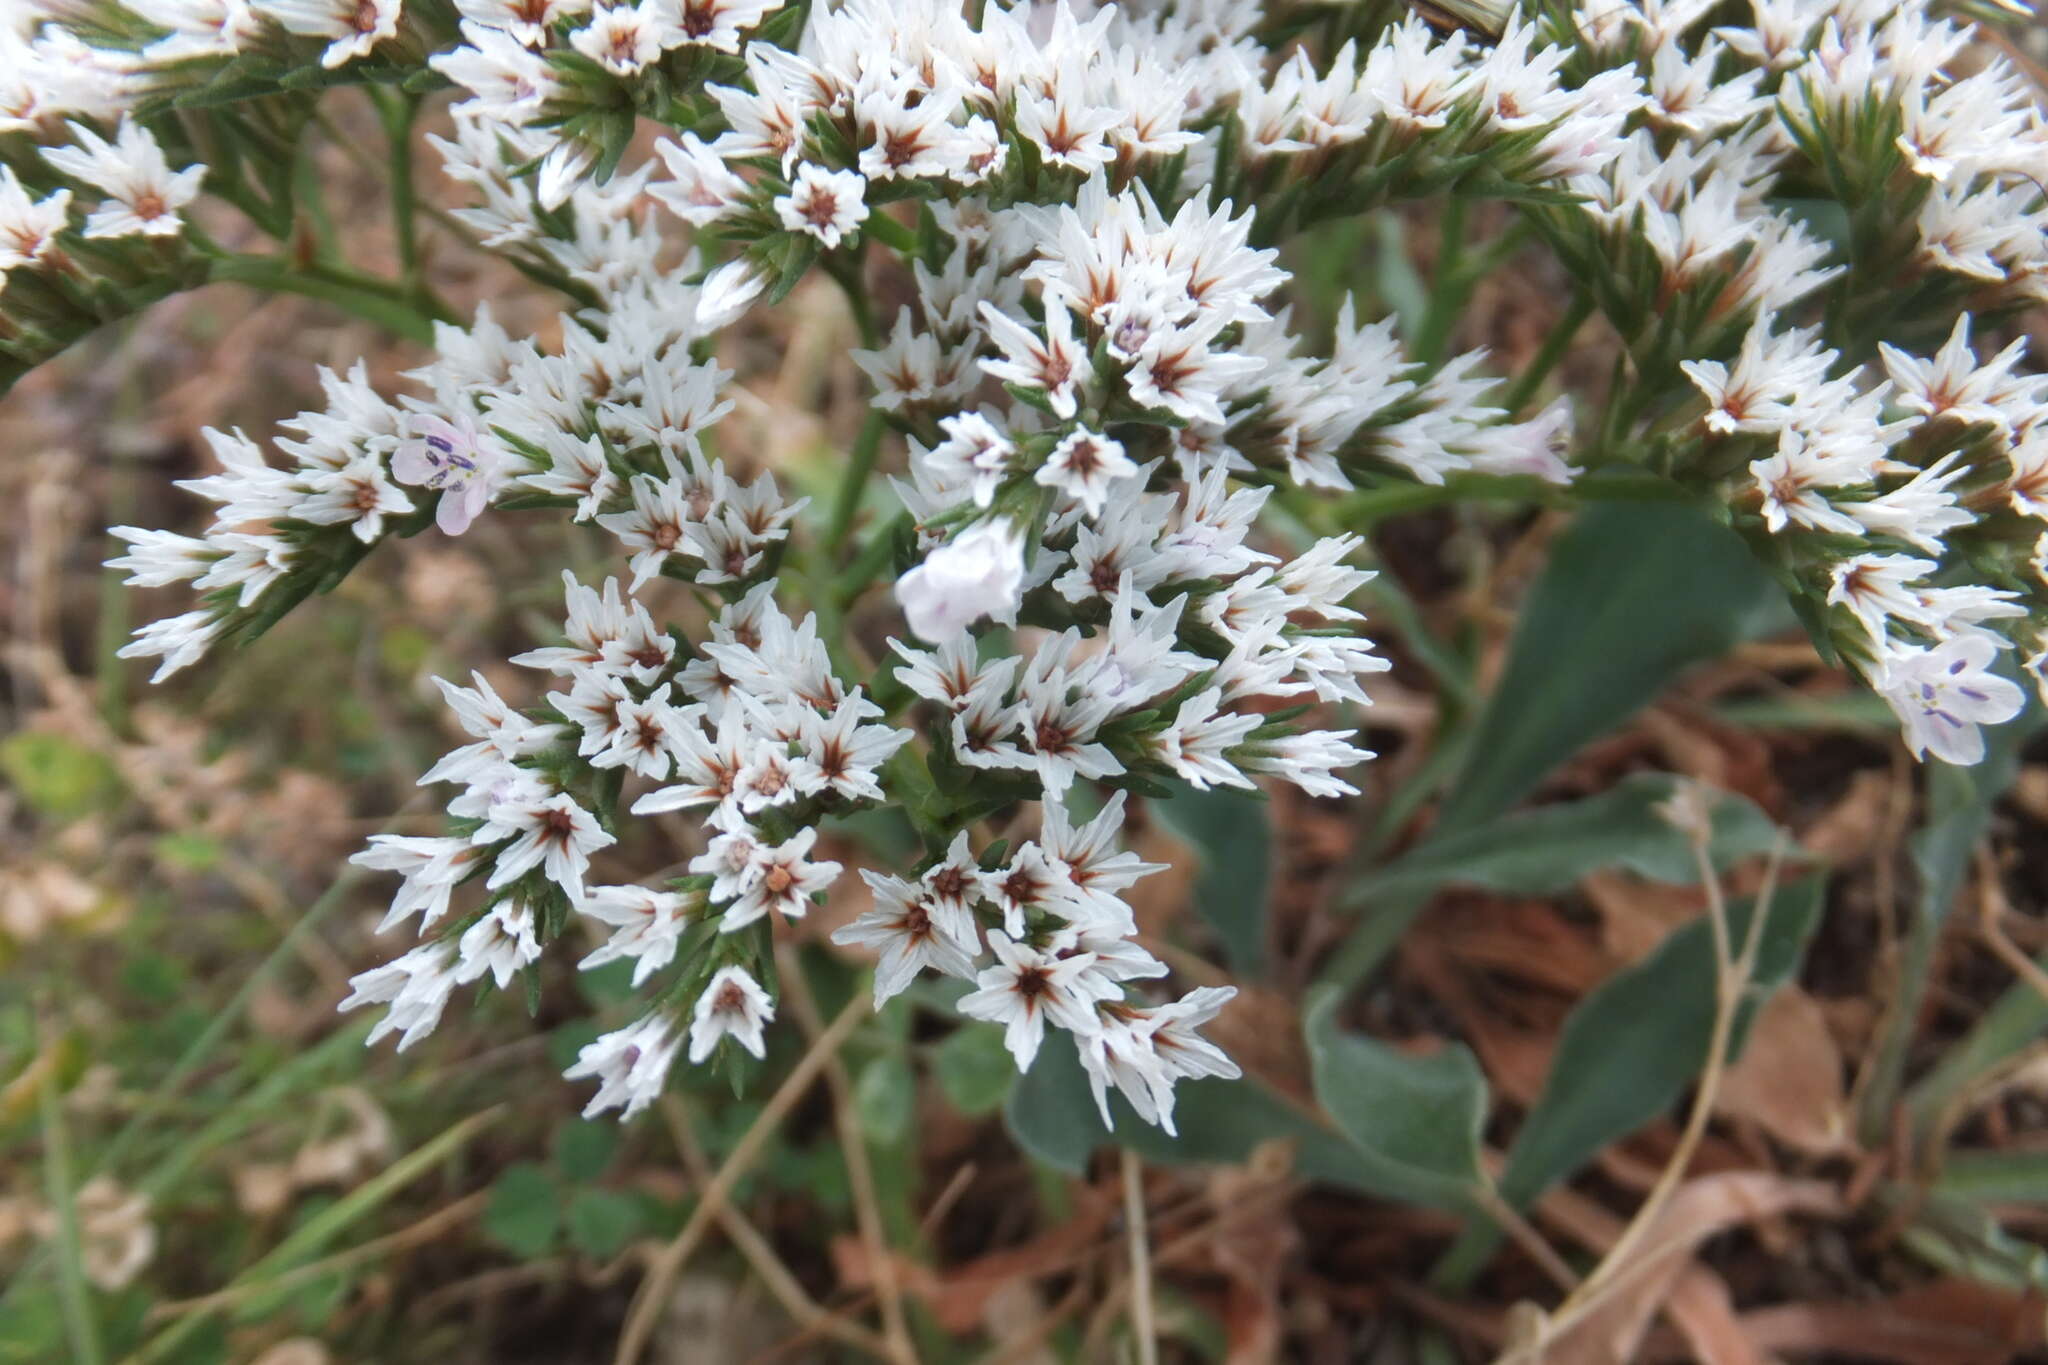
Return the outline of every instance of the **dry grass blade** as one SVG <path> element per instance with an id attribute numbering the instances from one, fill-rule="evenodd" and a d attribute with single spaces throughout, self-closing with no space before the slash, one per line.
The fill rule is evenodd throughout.
<path id="1" fill-rule="evenodd" d="M 632 1365 L 639 1360 L 659 1320 L 668 1291 L 735 1184 L 757 1158 L 768 1139 L 852 1031 L 872 1002 L 869 992 L 864 989 L 852 997 L 794 1067 L 700 1195 L 697 1205 L 677 1236 L 654 1257 L 633 1300 L 614 1358 L 614 1365 Z"/>

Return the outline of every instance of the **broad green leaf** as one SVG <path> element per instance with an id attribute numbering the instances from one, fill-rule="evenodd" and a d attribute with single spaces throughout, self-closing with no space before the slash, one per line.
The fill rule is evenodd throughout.
<path id="1" fill-rule="evenodd" d="M 559 1195 L 553 1178 L 538 1164 L 523 1162 L 507 1167 L 494 1183 L 482 1219 L 482 1230 L 490 1240 L 522 1260 L 535 1260 L 549 1253 L 555 1245 L 560 1225 Z"/>
<path id="2" fill-rule="evenodd" d="M 1271 823 L 1266 802 L 1232 791 L 1217 789 L 1206 791 L 1191 790 L 1151 803 L 1148 808 L 1173 833 L 1193 849 L 1202 867 L 1193 892 L 1195 909 L 1220 937 L 1233 965 L 1241 975 L 1255 975 L 1264 968 L 1266 934 L 1266 916 L 1272 855 Z"/>
<path id="3" fill-rule="evenodd" d="M 1583 999 L 1566 1021 L 1542 1092 L 1520 1128 L 1497 1186 L 1501 1196 L 1514 1207 L 1527 1207 L 1551 1185 L 1572 1175 L 1598 1152 L 1667 1110 L 1704 1065 L 1714 1014 L 1715 968 L 1710 926 L 1702 918 L 1671 932 L 1647 958 L 1609 979 Z M 1730 1042 L 1729 1059 L 1738 1058 L 1756 1007 L 1795 973 L 1822 908 L 1824 879 L 1815 877 L 1778 889 L 1761 932 L 1754 972 Z M 1500 1237 L 1492 1224 L 1470 1224 L 1435 1270 L 1435 1284 L 1464 1284 L 1490 1257 Z M 1732 942 L 1742 943 L 1756 906 L 1745 900 L 1728 907 Z"/>
<path id="4" fill-rule="evenodd" d="M 1689 665 L 1718 656 L 1741 640 L 1790 624 L 1782 593 L 1735 534 L 1690 505 L 1672 502 L 1620 501 L 1591 504 L 1559 539 L 1521 614 L 1504 670 L 1478 724 L 1470 759 L 1440 813 L 1438 830 L 1445 835 L 1475 826 L 1505 810 L 1586 742 L 1617 727 Z"/>
<path id="5" fill-rule="evenodd" d="M 1427 842 L 1358 884 L 1349 898 L 1349 904 L 1365 904 L 1383 897 L 1428 893 L 1446 884 L 1472 885 L 1513 894 L 1536 895 L 1565 890 L 1593 871 L 1620 866 L 1654 881 L 1689 885 L 1699 879 L 1689 839 L 1663 818 L 1656 808 L 1679 790 L 1679 779 L 1663 774 L 1637 774 L 1594 797 L 1515 813 Z M 1713 794 L 1711 855 L 1718 866 L 1770 851 L 1776 827 L 1752 802 L 1731 793 Z"/>
<path id="6" fill-rule="evenodd" d="M 622 1192 L 604 1189 L 584 1189 L 572 1197 L 567 1214 L 568 1239 L 573 1247 L 593 1259 L 608 1260 L 645 1229 L 647 1220 L 644 1208 L 636 1199 Z"/>
<path id="7" fill-rule="evenodd" d="M 863 1131 L 876 1142 L 892 1144 L 902 1139 L 909 1130 L 915 1109 L 915 1082 L 907 1060 L 894 1051 L 873 1057 L 861 1070 L 854 1084 L 854 1104 Z"/>
<path id="8" fill-rule="evenodd" d="M 1342 992 L 1325 988 L 1310 999 L 1304 1021 L 1318 1102 L 1364 1155 L 1372 1184 L 1384 1188 L 1407 1187 L 1414 1202 L 1455 1205 L 1483 1180 L 1479 1144 L 1489 1101 L 1484 1075 L 1469 1048 L 1453 1043 L 1428 1056 L 1411 1055 L 1372 1038 L 1341 1031 L 1335 1017 Z"/>
<path id="9" fill-rule="evenodd" d="M 1471 1208 L 1451 1182 L 1416 1179 L 1353 1142 L 1334 1121 L 1309 1106 L 1286 1098 L 1253 1078 L 1184 1080 L 1176 1089 L 1177 1138 L 1144 1122 L 1119 1096 L 1111 1095 L 1114 1132 L 1103 1125 L 1070 1035 L 1056 1031 L 1041 1050 L 1031 1071 L 1020 1078 L 1005 1108 L 1006 1122 L 1020 1145 L 1037 1159 L 1075 1175 L 1084 1173 L 1090 1155 L 1100 1147 L 1121 1145 L 1152 1161 L 1168 1164 L 1241 1162 L 1259 1144 L 1279 1138 L 1292 1142 L 1294 1169 L 1310 1178 L 1376 1196 L 1464 1212 Z"/>
<path id="10" fill-rule="evenodd" d="M 1704 1064 L 1714 1013 L 1715 969 L 1710 927 L 1703 917 L 1672 932 L 1647 958 L 1611 978 L 1587 996 L 1567 1018 L 1542 1092 L 1519 1130 L 1500 1181 L 1501 1194 L 1517 1207 L 1526 1205 L 1557 1181 L 1569 1177 L 1601 1149 L 1667 1111 Z M 1755 1007 L 1795 973 L 1822 908 L 1824 879 L 1816 877 L 1778 888 L 1761 931 L 1754 974 L 1730 1044 L 1730 1060 L 1739 1056 Z M 1729 906 L 1731 940 L 1741 944 L 1756 908 L 1752 901 Z"/>
<path id="11" fill-rule="evenodd" d="M 943 1093 L 956 1112 L 976 1118 L 1000 1108 L 1016 1081 L 1016 1071 L 997 1028 L 970 1024 L 955 1030 L 934 1051 L 934 1072 Z"/>
<path id="12" fill-rule="evenodd" d="M 617 1150 L 621 1129 L 616 1122 L 568 1118 L 556 1127 L 553 1150 L 555 1166 L 566 1180 L 579 1183 L 595 1180 L 608 1168 Z"/>

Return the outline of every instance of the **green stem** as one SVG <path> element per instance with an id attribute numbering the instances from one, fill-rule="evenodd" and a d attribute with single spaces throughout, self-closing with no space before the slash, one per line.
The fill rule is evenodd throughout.
<path id="1" fill-rule="evenodd" d="M 886 428 L 886 418 L 880 409 L 871 408 L 864 421 L 840 484 L 826 541 L 828 558 L 836 559 L 848 536 L 878 456 L 882 435 Z"/>
<path id="2" fill-rule="evenodd" d="M 243 284 L 276 292 L 288 292 L 314 298 L 374 322 L 412 340 L 431 344 L 435 319 L 453 321 L 453 311 L 426 290 L 415 292 L 343 266 L 320 263 L 299 267 L 282 257 L 227 254 L 214 259 L 209 270 L 210 280 Z"/>
<path id="3" fill-rule="evenodd" d="M 418 246 L 416 196 L 413 169 L 412 132 L 419 101 L 415 96 L 371 86 L 366 88 L 377 109 L 389 143 L 389 179 L 392 211 L 403 278 L 409 290 L 418 291 L 421 280 Z"/>
<path id="4" fill-rule="evenodd" d="M 1413 353 L 1418 360 L 1434 365 L 1440 359 L 1456 320 L 1461 315 L 1474 280 L 1464 268 L 1463 263 L 1467 200 L 1454 195 L 1446 203 L 1440 222 L 1440 246 L 1436 264 L 1433 296 L 1413 348 Z"/>
<path id="5" fill-rule="evenodd" d="M 1571 305 L 1553 327 L 1530 364 L 1513 380 L 1501 404 L 1512 417 L 1520 413 L 1559 362 L 1595 308 L 1591 295 L 1583 288 L 1576 291 Z"/>
<path id="6" fill-rule="evenodd" d="M 832 599 L 843 610 L 859 597 L 888 564 L 897 535 L 911 524 L 910 512 L 904 511 L 898 513 L 890 522 L 872 532 L 859 554 L 843 573 L 838 575 L 832 587 Z"/>
<path id="7" fill-rule="evenodd" d="M 864 283 L 865 241 L 860 249 L 852 254 L 827 253 L 819 259 L 827 274 L 838 284 L 848 304 L 864 347 L 872 350 L 880 346 L 880 336 Z"/>

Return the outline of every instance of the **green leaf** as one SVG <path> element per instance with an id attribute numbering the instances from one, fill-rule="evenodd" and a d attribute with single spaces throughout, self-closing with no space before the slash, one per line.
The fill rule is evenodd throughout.
<path id="1" fill-rule="evenodd" d="M 1941 1272 L 2017 1293 L 2037 1297 L 2048 1292 L 2048 1250 L 2007 1232 L 1992 1213 L 1970 1199 L 1937 1190 L 1887 1190 L 1885 1202 L 1912 1215 L 1900 1239 L 1910 1251 Z"/>
<path id="2" fill-rule="evenodd" d="M 200 831 L 177 831 L 159 836 L 153 846 L 153 853 L 159 862 L 181 871 L 200 873 L 208 871 L 218 865 L 222 852 L 220 841 Z"/>
<path id="3" fill-rule="evenodd" d="M 1382 898 L 1427 894 L 1446 884 L 1475 886 L 1513 894 L 1540 895 L 1568 889 L 1591 872 L 1620 866 L 1651 880 L 1677 884 L 1694 884 L 1699 878 L 1689 839 L 1658 814 L 1657 807 L 1679 791 L 1680 780 L 1666 774 L 1636 774 L 1595 797 L 1512 814 L 1426 842 L 1357 885 L 1346 903 L 1359 906 Z M 1770 819 L 1749 800 L 1729 793 L 1712 794 L 1712 860 L 1718 866 L 1770 851 L 1777 833 Z"/>
<path id="4" fill-rule="evenodd" d="M 1504 811 L 1586 742 L 1618 726 L 1690 664 L 1719 656 L 1740 641 L 1791 623 L 1782 594 L 1739 537 L 1690 505 L 1665 501 L 1600 502 L 1586 508 L 1560 538 L 1525 605 L 1499 682 L 1479 722 L 1469 761 L 1438 817 L 1441 834 L 1469 829 Z"/>
<path id="5" fill-rule="evenodd" d="M 934 1051 L 934 1070 L 940 1089 L 955 1110 L 968 1117 L 979 1117 L 1000 1107 L 1015 1084 L 1018 1075 L 996 1028 L 970 1024 L 955 1030 Z"/>
<path id="6" fill-rule="evenodd" d="M 594 1259 L 607 1261 L 647 1227 L 646 1211 L 638 1201 L 624 1193 L 603 1189 L 585 1189 L 577 1193 L 570 1202 L 567 1218 L 569 1241 L 577 1250 Z"/>
<path id="7" fill-rule="evenodd" d="M 1207 791 L 1188 790 L 1169 799 L 1153 801 L 1149 808 L 1173 834 L 1192 847 L 1202 867 L 1193 892 L 1194 907 L 1221 939 L 1233 965 L 1241 975 L 1255 975 L 1264 968 L 1266 938 L 1266 914 L 1272 855 L 1271 823 L 1266 803 L 1237 792 L 1214 789 Z"/>
<path id="8" fill-rule="evenodd" d="M 2048 1151 L 2020 1148 L 2008 1150 L 1979 1150 L 1950 1153 L 1944 1157 L 1942 1171 L 1934 1186 L 1936 1192 L 1984 1202 L 2003 1202 L 2048 1205 Z"/>
<path id="9" fill-rule="evenodd" d="M 1704 1064 L 1714 1016 L 1715 964 L 1710 925 L 1702 918 L 1671 932 L 1647 958 L 1609 979 L 1582 1000 L 1565 1022 L 1544 1088 L 1518 1132 L 1497 1186 L 1500 1196 L 1513 1207 L 1526 1207 L 1554 1183 L 1569 1177 L 1606 1146 L 1667 1111 Z M 1796 972 L 1823 904 L 1824 879 L 1816 877 L 1778 889 L 1760 934 L 1754 971 L 1730 1039 L 1729 1059 L 1739 1056 L 1756 1007 Z M 1501 1236 L 1495 1225 L 1469 1225 L 1434 1271 L 1433 1284 L 1453 1288 L 1467 1283 L 1491 1255 Z M 1731 941 L 1743 942 L 1756 907 L 1745 900 L 1728 907 Z"/>
<path id="10" fill-rule="evenodd" d="M 1279 1138 L 1291 1142 L 1294 1169 L 1310 1178 L 1372 1195 L 1469 1213 L 1469 1205 L 1446 1183 L 1410 1180 L 1407 1173 L 1390 1169 L 1382 1156 L 1356 1145 L 1331 1119 L 1311 1107 L 1285 1097 L 1253 1078 L 1185 1080 L 1176 1087 L 1176 1137 L 1146 1123 L 1118 1096 L 1111 1096 L 1114 1132 L 1103 1125 L 1070 1035 L 1060 1030 L 1046 1040 L 1031 1070 L 1019 1079 L 1005 1108 L 1006 1123 L 1019 1144 L 1034 1157 L 1070 1174 L 1084 1174 L 1090 1154 L 1103 1145 L 1122 1145 L 1152 1161 L 1168 1164 L 1239 1163 L 1259 1144 Z"/>
<path id="11" fill-rule="evenodd" d="M 908 1133 L 915 1109 L 915 1082 L 908 1061 L 896 1052 L 876 1056 L 861 1069 L 854 1086 L 854 1105 L 863 1130 L 876 1142 L 893 1145 Z"/>
<path id="12" fill-rule="evenodd" d="M 66 821 L 108 807 L 120 798 L 122 783 L 110 760 L 100 753 L 56 732 L 24 729 L 0 741 L 0 774 L 30 808 L 49 820 Z"/>
<path id="13" fill-rule="evenodd" d="M 560 1230 L 559 1197 L 555 1182 L 544 1168 L 528 1161 L 508 1166 L 495 1182 L 481 1221 L 486 1237 L 518 1258 L 529 1262 L 551 1253 Z"/>
<path id="14" fill-rule="evenodd" d="M 1430 1055 L 1414 1055 L 1339 1028 L 1335 1016 L 1342 992 L 1326 988 L 1311 997 L 1303 1020 L 1318 1101 L 1362 1153 L 1369 1154 L 1373 1185 L 1389 1190 L 1407 1189 L 1410 1201 L 1438 1205 L 1457 1204 L 1483 1181 L 1479 1141 L 1489 1102 L 1484 1076 L 1473 1054 L 1463 1045 L 1451 1044 Z"/>
<path id="15" fill-rule="evenodd" d="M 556 1128 L 554 1142 L 554 1162 L 563 1178 L 573 1183 L 589 1182 L 600 1176 L 611 1164 L 619 1143 L 620 1129 L 618 1123 L 571 1118 L 564 1121 Z"/>
<path id="16" fill-rule="evenodd" d="M 1987 832 L 1995 803 L 2016 778 L 2022 746 L 2042 725 L 2041 711 L 2033 709 L 2016 721 L 1987 730 L 1985 758 L 1967 769 L 1939 762 L 1926 763 L 1926 819 L 1908 844 L 1919 887 L 1897 969 L 1897 987 L 1888 1007 L 1859 1117 L 1859 1131 L 1866 1143 L 1878 1143 L 1888 1129 L 1904 1075 L 1908 1049 L 1921 1024 L 1921 1010 L 1942 925 L 1963 882 L 1971 857 Z M 1950 1064 L 1964 1059 L 1996 1066 L 2005 1057 L 1975 1046 L 1988 1038 L 1984 1031 L 1995 1020 L 2002 1025 L 2024 1010 L 2007 1010 L 2002 1001 L 1946 1060 L 1915 1096 L 1916 1117 L 1924 1121 L 1933 1111 L 1920 1098 L 1931 1090 L 1969 1084 L 1982 1071 L 1966 1071 Z M 2023 982 L 2019 990 L 2033 994 Z"/>
<path id="17" fill-rule="evenodd" d="M 0 1314 L 0 1361 L 7 1365 L 38 1365 L 62 1359 L 65 1351 L 64 1320 L 61 1306 L 53 1286 L 37 1285 L 24 1290 L 11 1301 L 5 1314 Z"/>
<path id="18" fill-rule="evenodd" d="M 1674 931 L 1644 960 L 1609 979 L 1587 996 L 1566 1020 L 1543 1090 L 1518 1133 L 1500 1182 L 1501 1194 L 1519 1208 L 1576 1171 L 1597 1152 L 1666 1111 L 1704 1064 L 1715 1007 L 1715 968 L 1710 926 L 1702 917 Z M 1822 908 L 1824 879 L 1816 877 L 1778 888 L 1761 931 L 1754 973 L 1730 1043 L 1730 1060 L 1739 1056 L 1755 1006 L 1794 975 Z M 1756 906 L 1747 900 L 1728 907 L 1732 942 L 1743 942 Z"/>

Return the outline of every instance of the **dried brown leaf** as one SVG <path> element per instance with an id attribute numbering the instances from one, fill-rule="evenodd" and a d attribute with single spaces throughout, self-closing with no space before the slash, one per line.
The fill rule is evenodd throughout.
<path id="1" fill-rule="evenodd" d="M 1807 1154 L 1826 1157 L 1853 1150 L 1844 1080 L 1844 1060 L 1829 1028 L 1826 1012 L 1810 995 L 1793 985 L 1777 991 L 1757 1013 L 1748 1044 L 1740 1059 L 1725 1072 L 1716 1096 L 1716 1111 L 1722 1115 L 1754 1121 L 1776 1139 Z"/>

